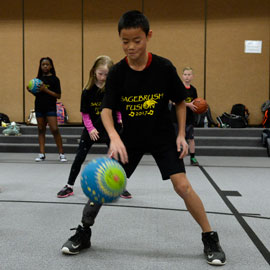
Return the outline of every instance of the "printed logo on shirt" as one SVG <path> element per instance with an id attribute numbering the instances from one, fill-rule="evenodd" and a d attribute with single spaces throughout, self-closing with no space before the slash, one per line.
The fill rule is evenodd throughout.
<path id="1" fill-rule="evenodd" d="M 185 100 L 186 103 L 188 103 L 192 102 L 193 98 L 194 97 L 187 97 Z"/>
<path id="2" fill-rule="evenodd" d="M 92 102 L 91 101 L 90 106 L 99 107 L 101 106 L 101 102 Z"/>
<path id="3" fill-rule="evenodd" d="M 100 115 L 100 110 L 101 102 L 91 102 L 90 105 L 92 107 L 94 107 L 95 113 L 96 115 Z"/>
<path id="4" fill-rule="evenodd" d="M 129 96 L 123 96 L 121 97 L 121 101 L 125 104 L 125 108 L 127 112 L 130 117 L 138 117 L 150 115 L 150 116 L 154 115 L 156 107 L 159 101 L 163 98 L 164 94 L 162 93 L 156 93 L 154 94 L 149 95 Z"/>

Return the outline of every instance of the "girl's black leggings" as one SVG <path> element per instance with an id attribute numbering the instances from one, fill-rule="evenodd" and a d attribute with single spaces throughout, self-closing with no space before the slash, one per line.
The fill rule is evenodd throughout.
<path id="1" fill-rule="evenodd" d="M 84 128 L 81 136 L 79 146 L 77 150 L 76 155 L 71 168 L 68 180 L 68 184 L 70 185 L 74 185 L 74 184 L 79 173 L 80 173 L 81 167 L 86 158 L 87 155 L 92 146 L 96 141 L 92 141 L 86 128 Z M 99 135 L 101 139 L 102 138 L 105 136 L 106 136 L 102 131 Z M 106 140 L 106 144 L 109 145 L 108 140 Z"/>

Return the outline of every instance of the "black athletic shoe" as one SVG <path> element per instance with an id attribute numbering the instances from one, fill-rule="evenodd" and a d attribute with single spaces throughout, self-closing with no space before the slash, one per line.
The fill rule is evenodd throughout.
<path id="1" fill-rule="evenodd" d="M 70 229 L 72 230 L 76 230 L 76 231 L 75 235 L 74 235 L 68 239 L 68 241 L 63 245 L 61 251 L 63 252 L 61 253 L 73 255 L 77 254 L 83 249 L 90 248 L 91 244 L 90 240 L 91 236 L 91 229 L 89 228 L 85 228 L 79 225 L 77 228 Z"/>
<path id="2" fill-rule="evenodd" d="M 126 199 L 131 199 L 132 197 L 132 195 L 126 190 L 125 189 L 121 195 L 119 196 Z"/>
<path id="3" fill-rule="evenodd" d="M 222 265 L 226 264 L 226 258 L 225 254 L 222 249 L 220 245 L 218 236 L 217 232 L 211 231 L 213 232 L 202 233 L 202 239 L 204 246 L 204 252 L 208 263 L 212 265 Z"/>
<path id="4" fill-rule="evenodd" d="M 195 157 L 191 158 L 190 159 L 190 164 L 193 166 L 199 166 L 199 163 Z"/>
<path id="5" fill-rule="evenodd" d="M 67 185 L 66 185 L 62 188 L 64 189 L 62 189 L 57 193 L 57 197 L 60 198 L 64 198 L 69 196 L 74 195 L 73 189 Z"/>

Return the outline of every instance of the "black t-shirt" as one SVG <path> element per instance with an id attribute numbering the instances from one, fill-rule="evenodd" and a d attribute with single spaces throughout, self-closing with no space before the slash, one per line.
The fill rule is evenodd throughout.
<path id="1" fill-rule="evenodd" d="M 35 103 L 35 111 L 42 112 L 46 112 L 55 111 L 56 113 L 56 103 L 57 99 L 54 97 L 44 92 L 40 92 L 35 95 L 36 96 Z M 52 75 L 50 76 L 41 76 L 39 79 L 46 85 L 48 89 L 56 93 L 61 94 L 61 90 L 60 81 L 57 76 Z"/>
<path id="2" fill-rule="evenodd" d="M 195 87 L 191 85 L 190 84 L 190 88 L 186 88 L 185 86 L 186 92 L 186 97 L 185 102 L 188 103 L 192 102 L 196 97 L 197 99 L 197 92 Z M 194 118 L 194 113 L 191 109 L 187 107 L 186 116 L 186 125 L 190 125 L 190 124 L 194 125 L 195 117 Z"/>
<path id="3" fill-rule="evenodd" d="M 196 88 L 191 85 L 190 84 L 190 88 L 186 88 L 185 86 L 185 97 L 186 95 L 185 102 L 187 103 L 192 102 L 196 97 L 197 99 L 197 93 Z M 194 125 L 195 118 L 194 113 L 191 109 L 187 107 L 186 114 L 186 125 Z M 171 113 L 171 118 L 173 122 L 177 124 L 177 119 L 176 114 L 175 105 L 171 104 L 169 106 Z"/>
<path id="4" fill-rule="evenodd" d="M 80 111 L 83 113 L 89 114 L 89 116 L 95 128 L 99 131 L 105 131 L 105 129 L 102 123 L 100 115 L 101 111 L 101 106 L 104 95 L 104 91 L 102 91 L 95 84 L 88 90 L 84 89 L 82 92 L 81 98 L 81 102 Z M 116 114 L 117 113 L 113 112 L 114 121 L 115 123 L 117 122 L 116 118 Z"/>
<path id="5" fill-rule="evenodd" d="M 104 95 L 104 91 L 102 91 L 95 85 L 88 90 L 84 89 L 81 96 L 81 102 L 80 111 L 83 113 L 89 114 L 91 120 L 93 124 L 100 118 L 100 112 L 101 112 L 100 108 Z"/>
<path id="6" fill-rule="evenodd" d="M 170 116 L 168 105 L 169 99 L 176 103 L 183 101 L 185 98 L 185 88 L 177 73 L 176 69 L 169 60 L 153 54 L 151 64 L 142 71 L 136 71 L 130 68 L 125 58 L 113 66 L 108 75 L 106 83 L 106 90 L 103 101 L 102 107 L 120 111 L 122 115 L 123 127 L 122 138 L 126 146 L 146 149 L 147 147 L 151 148 L 159 146 L 161 150 L 161 146 L 175 145 L 175 133 Z"/>

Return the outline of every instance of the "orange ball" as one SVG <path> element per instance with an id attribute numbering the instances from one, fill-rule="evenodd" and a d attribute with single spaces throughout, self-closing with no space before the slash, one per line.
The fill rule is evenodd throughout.
<path id="1" fill-rule="evenodd" d="M 197 110 L 193 112 L 197 113 L 195 114 L 200 114 L 205 113 L 208 109 L 208 105 L 205 99 L 199 97 L 197 98 L 193 101 L 193 103 L 197 108 Z"/>

